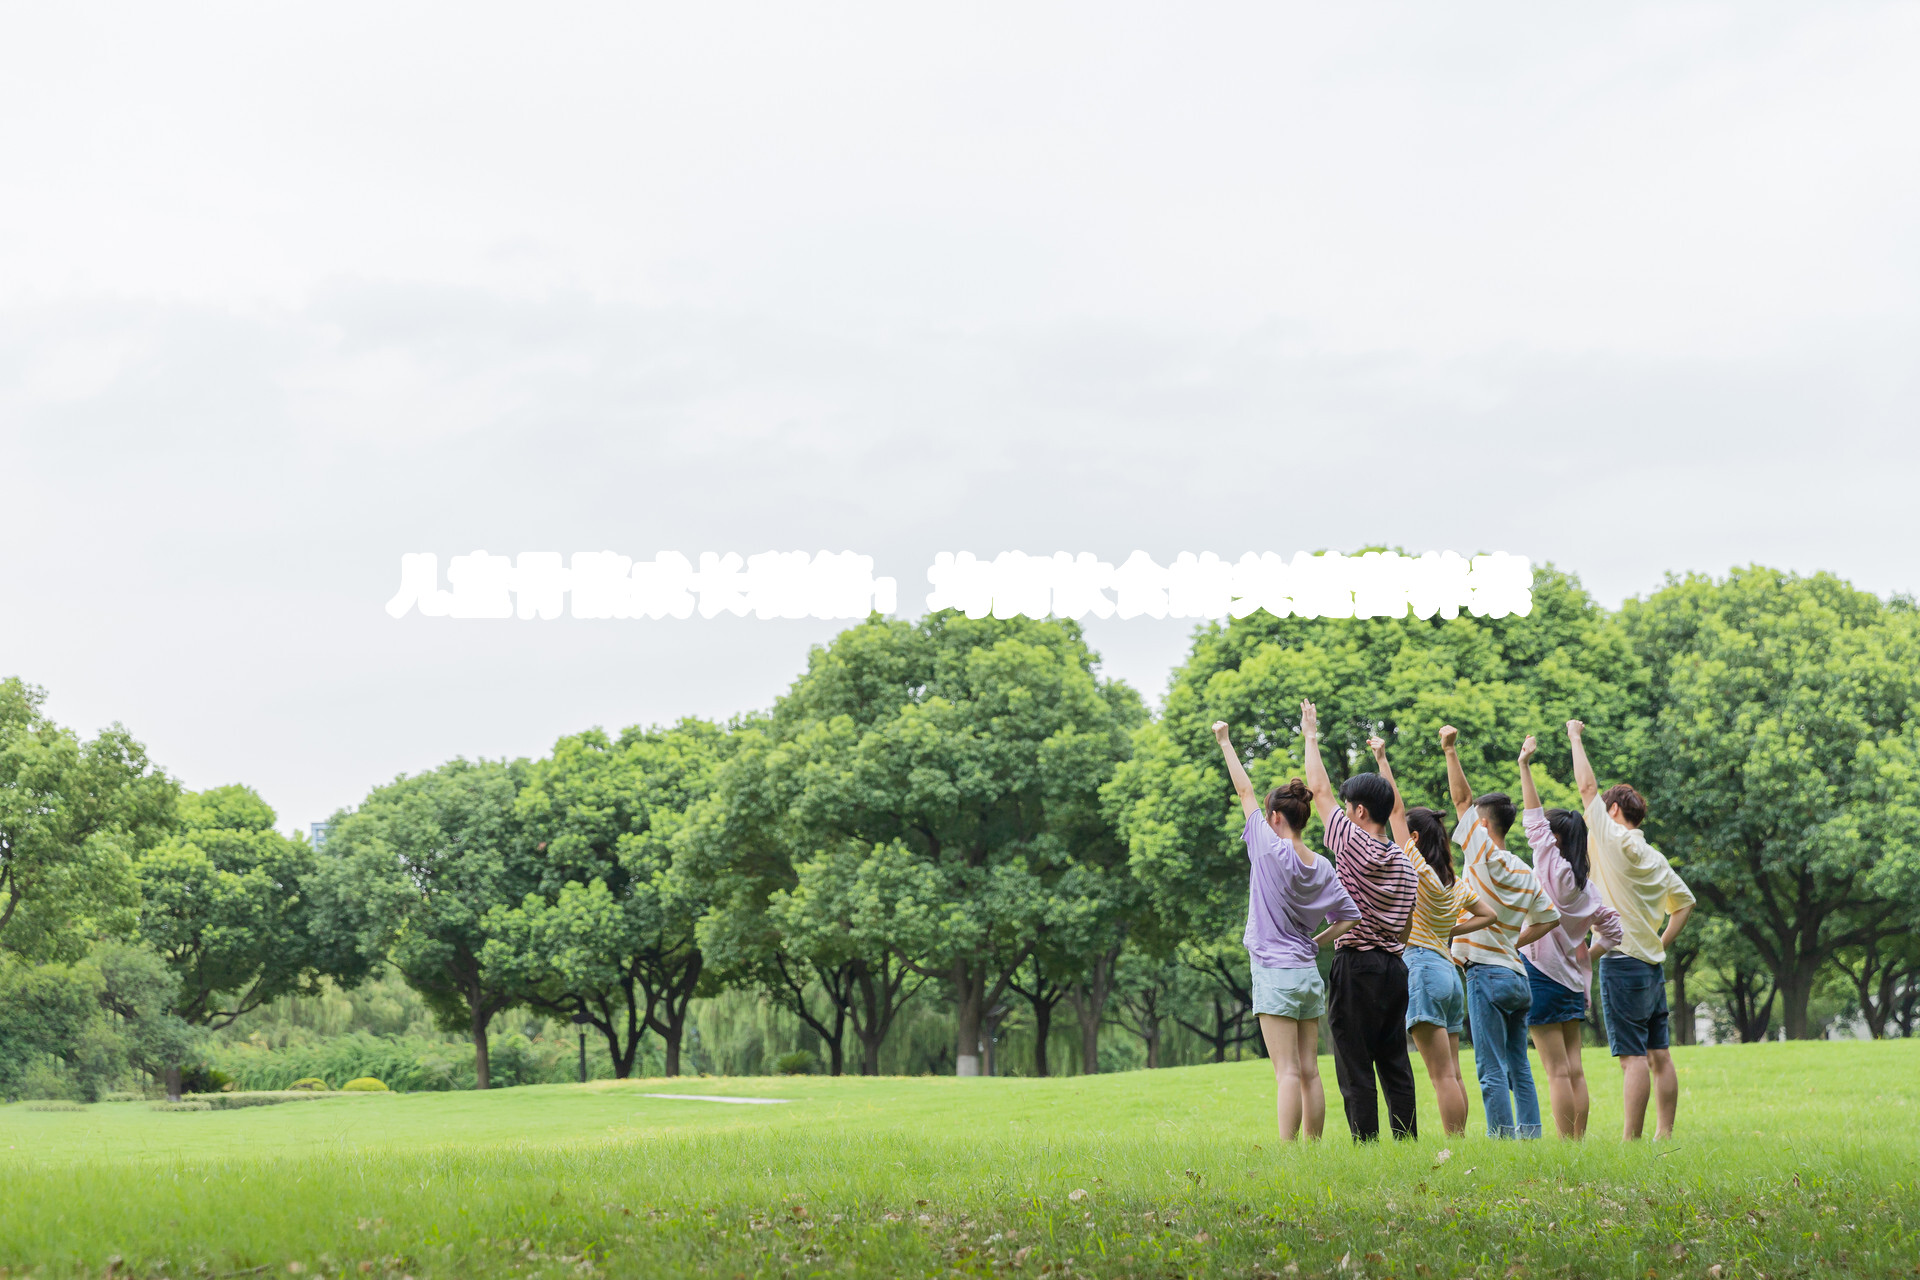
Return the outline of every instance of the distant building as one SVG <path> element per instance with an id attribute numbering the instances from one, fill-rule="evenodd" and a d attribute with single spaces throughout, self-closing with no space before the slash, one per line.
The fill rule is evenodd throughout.
<path id="1" fill-rule="evenodd" d="M 316 822 L 310 824 L 310 843 L 316 851 L 323 849 L 331 828 L 331 823 Z"/>

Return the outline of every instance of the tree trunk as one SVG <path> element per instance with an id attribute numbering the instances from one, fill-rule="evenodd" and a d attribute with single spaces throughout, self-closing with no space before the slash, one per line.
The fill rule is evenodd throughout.
<path id="1" fill-rule="evenodd" d="M 164 1073 L 165 1085 L 167 1096 L 170 1101 L 178 1102 L 181 1097 L 181 1088 L 182 1069 L 179 1064 L 175 1063 L 167 1066 Z"/>
<path id="2" fill-rule="evenodd" d="M 952 974 L 957 1016 L 956 1055 L 955 1075 L 959 1077 L 977 1077 L 982 1073 L 981 1050 L 981 1033 L 984 1014 L 984 980 L 963 962 L 953 965 Z"/>
<path id="3" fill-rule="evenodd" d="M 997 1003 L 983 1015 L 981 1040 L 983 1055 L 983 1075 L 990 1076 L 998 1075 L 998 1036 L 1000 1028 L 1010 1009 L 1005 1003 Z"/>
<path id="4" fill-rule="evenodd" d="M 1760 974 L 1736 967 L 1733 973 L 1729 1002 L 1741 1043 L 1756 1043 L 1764 1040 L 1771 1020 L 1774 990 Z"/>
<path id="5" fill-rule="evenodd" d="M 1115 963 L 1121 944 L 1116 942 L 1108 951 L 1096 957 L 1084 981 L 1068 987 L 1067 996 L 1074 1008 L 1081 1032 L 1082 1074 L 1099 1073 L 1098 1037 L 1112 992 L 1115 972 Z"/>
<path id="6" fill-rule="evenodd" d="M 1688 997 L 1686 985 L 1687 973 L 1692 957 L 1681 958 L 1671 951 L 1667 954 L 1671 960 L 1673 997 L 1670 1014 L 1673 1043 L 1680 1045 L 1693 1045 L 1697 1043 L 1695 1007 Z"/>
<path id="7" fill-rule="evenodd" d="M 668 1077 L 678 1077 L 681 1073 L 681 1047 L 685 1028 L 688 1005 L 681 1002 L 676 1009 L 671 1002 L 667 1008 L 667 1016 L 664 1022 L 654 1021 L 655 1029 L 659 1031 L 663 1040 L 664 1074 Z"/>
<path id="8" fill-rule="evenodd" d="M 476 1090 L 486 1090 L 490 1088 L 490 1064 L 488 1030 L 490 1011 L 484 1006 L 470 1006 L 470 1032 L 475 1051 Z"/>
<path id="9" fill-rule="evenodd" d="M 830 1075 L 836 1077 L 844 1075 L 845 1065 L 844 1035 L 846 1016 L 844 1008 L 836 1006 L 833 1035 L 825 1038 L 828 1047 L 830 1060 Z"/>
<path id="10" fill-rule="evenodd" d="M 1782 1026 L 1787 1039 L 1801 1040 L 1812 1038 L 1810 1034 L 1808 1007 L 1815 976 L 1814 972 L 1802 970 L 1788 973 L 1778 984 L 1782 1001 Z"/>
<path id="11" fill-rule="evenodd" d="M 1031 1004 L 1034 1012 L 1036 1037 L 1034 1055 L 1035 1075 L 1042 1077 L 1049 1076 L 1048 1048 L 1047 1044 L 1054 1001 L 1048 1000 L 1031 1000 Z"/>

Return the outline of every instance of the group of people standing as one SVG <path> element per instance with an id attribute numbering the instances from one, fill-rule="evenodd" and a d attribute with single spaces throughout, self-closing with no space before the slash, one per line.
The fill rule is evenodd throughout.
<path id="1" fill-rule="evenodd" d="M 1318 1064 L 1318 1019 L 1326 1014 L 1346 1118 L 1355 1140 L 1377 1140 L 1382 1092 L 1395 1138 L 1418 1136 L 1409 1036 L 1423 1060 L 1447 1134 L 1464 1134 L 1469 1106 L 1459 1067 L 1459 1038 L 1469 1026 L 1489 1136 L 1536 1139 L 1543 1132 L 1528 1040 L 1546 1070 L 1553 1123 L 1561 1138 L 1584 1137 L 1590 1106 L 1580 1047 L 1596 965 L 1609 1049 L 1624 1069 L 1625 1138 L 1640 1138 L 1650 1097 L 1656 1100 L 1656 1139 L 1671 1135 L 1679 1093 L 1669 1043 L 1663 956 L 1691 913 L 1694 895 L 1640 830 L 1648 809 L 1639 792 L 1624 782 L 1602 792 L 1583 748 L 1581 721 L 1566 724 L 1583 811 L 1543 808 L 1533 779 L 1534 736 L 1519 749 L 1522 806 L 1504 792 L 1474 793 L 1459 757 L 1455 728 L 1440 729 L 1454 818 L 1403 803 L 1381 738 L 1369 741 L 1377 771 L 1353 774 L 1335 794 L 1321 758 L 1315 705 L 1302 702 L 1306 773 L 1258 799 L 1223 721 L 1212 726 L 1244 813 L 1250 876 L 1247 932 L 1255 1010 L 1276 1076 L 1280 1138 L 1320 1137 L 1326 1108 Z M 1532 866 L 1505 847 L 1517 816 L 1533 856 Z M 1316 812 L 1331 861 L 1308 848 L 1302 834 Z M 1321 978 L 1316 953 L 1326 943 L 1335 947 L 1329 976 Z M 1454 846 L 1465 860 L 1456 873 Z"/>

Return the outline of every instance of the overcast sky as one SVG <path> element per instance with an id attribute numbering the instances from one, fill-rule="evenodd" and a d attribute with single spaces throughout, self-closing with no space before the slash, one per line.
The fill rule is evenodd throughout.
<path id="1" fill-rule="evenodd" d="M 873 554 L 917 613 L 934 551 L 1240 552 L 1368 545 L 1511 551 L 1572 569 L 1610 606 L 1679 572 L 1751 562 L 1839 573 L 1878 592 L 1920 589 L 1913 522 L 1920 398 L 1920 7 L 1910 4 L 1051 4 L 11 5 L 0 11 L 0 418 L 5 434 L 0 669 L 48 687 L 52 714 L 86 733 L 119 719 L 190 787 L 250 782 L 296 827 L 452 755 L 540 754 L 561 733 L 767 706 L 835 624 L 744 620 L 465 622 L 384 615 L 403 552 L 854 550 Z M 1190 624 L 1141 620 L 1090 625 L 1108 670 L 1158 695 Z"/>

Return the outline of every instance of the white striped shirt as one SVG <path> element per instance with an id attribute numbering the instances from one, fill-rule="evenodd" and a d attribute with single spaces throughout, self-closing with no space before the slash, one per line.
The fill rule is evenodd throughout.
<path id="1" fill-rule="evenodd" d="M 1515 942 L 1528 924 L 1558 921 L 1560 915 L 1527 864 L 1493 841 L 1475 805 L 1465 808 L 1452 839 L 1466 851 L 1466 866 L 1463 876 L 1483 905 L 1495 914 L 1495 921 L 1479 931 L 1457 937 L 1453 943 L 1453 955 L 1460 963 L 1493 965 L 1524 973 Z"/>

